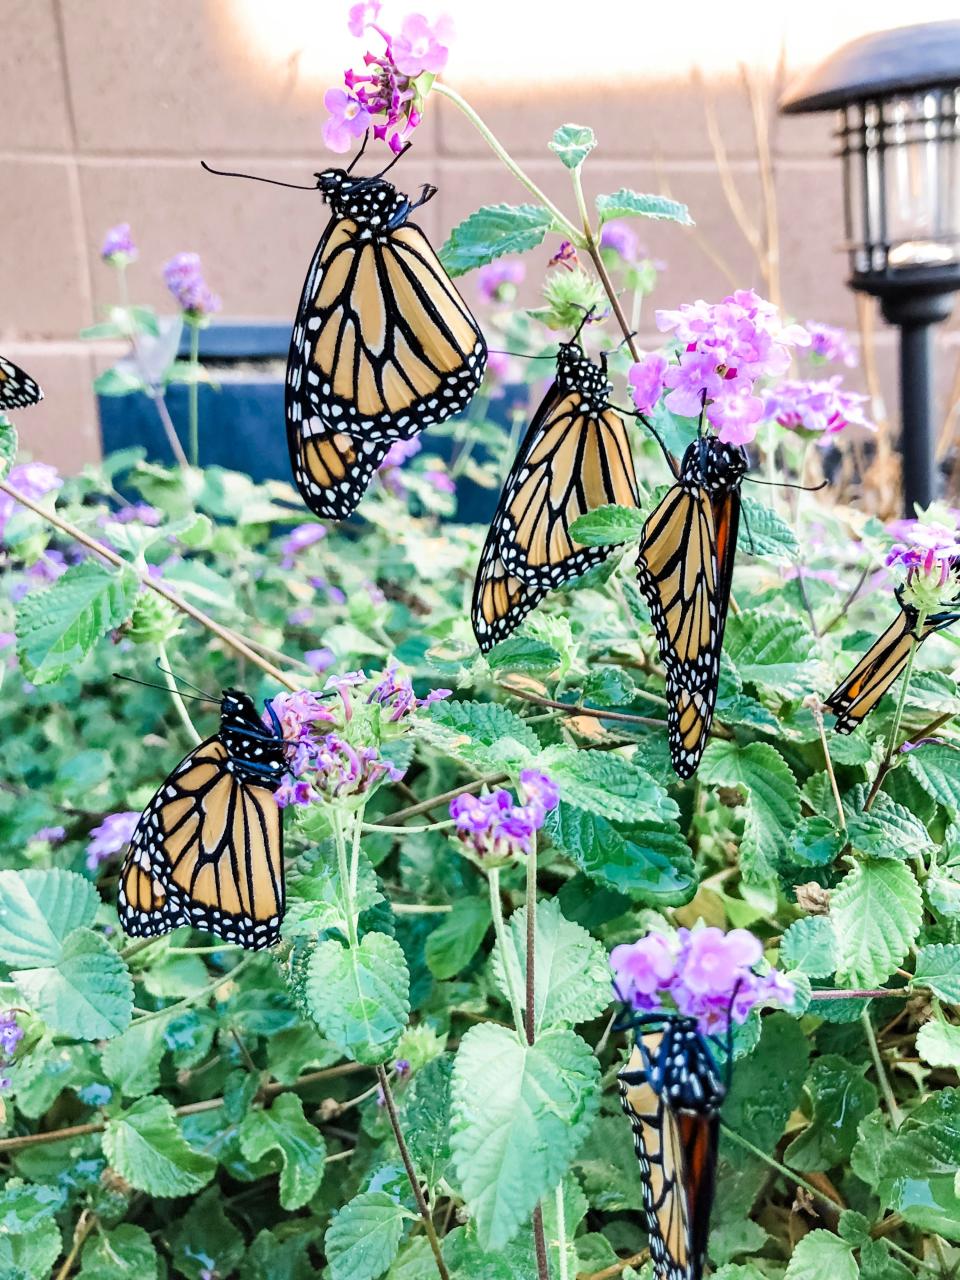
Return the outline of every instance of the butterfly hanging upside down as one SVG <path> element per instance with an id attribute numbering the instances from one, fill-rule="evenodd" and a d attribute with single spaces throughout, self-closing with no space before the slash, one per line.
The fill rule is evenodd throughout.
<path id="1" fill-rule="evenodd" d="M 689 778 L 697 768 L 706 745 L 716 705 L 721 649 L 729 605 L 741 506 L 740 489 L 749 464 L 744 449 L 702 435 L 687 447 L 676 481 L 643 526 L 637 562 L 639 585 L 648 605 L 666 675 L 669 745 L 674 769 L 680 778 Z"/>
<path id="2" fill-rule="evenodd" d="M 286 377 L 286 430 L 294 477 L 305 503 L 319 516 L 340 520 L 353 512 L 393 441 L 407 438 L 464 410 L 482 381 L 487 351 L 479 326 L 441 264 L 423 231 L 408 218 L 437 192 L 427 185 L 413 202 L 382 177 L 356 177 L 347 170 L 330 169 L 317 174 L 317 185 L 334 213 L 318 245 L 305 281 L 293 331 Z"/>
<path id="3" fill-rule="evenodd" d="M 199 744 L 170 774 L 143 813 L 133 835 L 121 872 L 118 907 L 122 927 L 129 936 L 154 937 L 185 924 L 211 933 L 254 951 L 277 943 L 284 910 L 283 854 L 281 814 L 274 797 L 284 771 L 285 747 L 279 723 L 270 703 L 265 703 L 273 728 L 266 729 L 248 695 L 229 689 L 223 693 L 219 733 Z"/>
<path id="4" fill-rule="evenodd" d="M 472 623 L 479 646 L 484 653 L 508 636 L 549 591 L 607 559 L 612 546 L 587 547 L 575 542 L 569 528 L 578 517 L 606 504 L 634 507 L 640 502 L 627 430 L 620 415 L 607 404 L 610 390 L 604 359 L 598 364 L 588 357 L 575 339 L 559 347 L 555 380 L 535 414 L 506 481 L 480 559 L 473 595 Z"/>
<path id="5" fill-rule="evenodd" d="M 23 408 L 39 402 L 43 399 L 43 391 L 34 380 L 12 361 L 0 356 L 0 414 L 10 409 Z"/>

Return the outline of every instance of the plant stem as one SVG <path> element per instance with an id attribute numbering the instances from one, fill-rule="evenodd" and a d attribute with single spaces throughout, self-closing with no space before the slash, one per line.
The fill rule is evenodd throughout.
<path id="1" fill-rule="evenodd" d="M 569 1280 L 565 1215 L 565 1209 L 563 1197 L 563 1184 L 562 1179 L 556 1189 L 555 1195 L 556 1199 L 556 1212 L 559 1253 L 559 1280 Z"/>
<path id="2" fill-rule="evenodd" d="M 358 941 L 357 928 L 357 920 L 355 911 L 350 868 L 348 863 L 345 838 L 340 812 L 334 808 L 331 812 L 331 822 L 336 850 L 341 890 L 344 901 L 348 939 L 351 946 L 356 947 Z"/>
<path id="3" fill-rule="evenodd" d="M 350 860 L 350 888 L 351 900 L 355 900 L 357 891 L 359 868 L 359 858 L 363 825 L 363 807 L 353 815 L 353 835 Z"/>
<path id="4" fill-rule="evenodd" d="M 507 937 L 503 914 L 503 910 L 500 892 L 500 867 L 493 867 L 487 872 L 491 910 L 497 944 L 500 952 L 501 960 L 515 1027 L 518 1034 L 522 1034 L 524 1023 L 519 997 L 514 979 L 514 968 L 508 961 L 510 943 Z"/>
<path id="5" fill-rule="evenodd" d="M 42 519 L 117 568 L 134 573 L 144 586 L 152 590 L 213 634 L 248 661 L 261 669 L 290 691 L 296 691 L 299 686 L 280 670 L 250 647 L 242 637 L 223 626 L 170 590 L 161 582 L 151 578 L 146 570 L 125 560 L 114 551 L 55 513 L 47 510 L 4 480 L 0 480 L 0 490 L 32 511 Z"/>
<path id="6" fill-rule="evenodd" d="M 638 1267 L 649 1258 L 649 1250 L 645 1249 L 627 1258 L 619 1261 L 597 1272 L 587 1274 L 581 1273 L 576 1280 L 616 1280 L 628 1267 Z"/>
<path id="7" fill-rule="evenodd" d="M 537 876 L 537 862 L 536 843 L 527 857 L 526 866 L 526 907 L 525 1028 L 527 1044 L 532 1047 L 535 1043 L 537 1027 L 535 973 Z M 539 1202 L 533 1211 L 532 1224 L 538 1271 L 538 1280 L 550 1280 L 550 1271 L 545 1239 L 542 1210 L 542 1206 Z M 561 1248 L 565 1250 L 565 1240 L 561 1240 Z M 562 1197 L 562 1180 L 559 1191 Z"/>
<path id="8" fill-rule="evenodd" d="M 189 429 L 189 457 L 191 465 L 195 467 L 199 466 L 199 407 L 198 403 L 199 389 L 198 377 L 199 373 L 199 325 L 187 321 L 190 332 L 190 345 L 189 358 L 191 377 L 188 387 Z"/>
<path id="9" fill-rule="evenodd" d="M 142 381 L 145 393 L 154 405 L 174 458 L 181 470 L 186 471 L 188 467 L 187 459 L 178 437 L 167 407 L 163 391 L 149 382 L 146 366 L 142 354 L 135 320 L 131 313 L 126 277 L 126 266 L 121 264 L 118 271 L 119 288 L 122 305 L 127 315 L 130 327 L 128 335 L 138 372 Z"/>
<path id="10" fill-rule="evenodd" d="M 874 1028 L 869 1015 L 869 1010 L 864 1010 L 860 1017 L 868 1043 L 878 1080 L 893 1127 L 898 1130 L 902 1122 L 903 1117 L 896 1100 L 882 1060 Z"/>
<path id="11" fill-rule="evenodd" d="M 893 758 L 898 749 L 898 741 L 905 703 L 911 680 L 914 663 L 919 644 L 918 637 L 922 636 L 928 610 L 920 608 L 917 614 L 917 619 L 913 630 L 911 646 L 905 668 L 896 711 L 888 737 L 885 753 L 864 806 L 864 811 L 869 811 L 892 764 Z"/>
<path id="12" fill-rule="evenodd" d="M 534 1209 L 532 1217 L 532 1223 L 538 1272 L 538 1280 L 550 1280 L 550 1270 L 546 1247 L 542 1208 L 538 1202 Z"/>
<path id="13" fill-rule="evenodd" d="M 170 1006 L 143 1014 L 134 1020 L 133 1025 L 138 1027 L 154 1019 L 167 1016 L 180 1010 L 192 1006 L 202 999 L 216 992 L 218 988 L 231 981 L 251 962 L 254 957 L 252 952 L 240 960 L 236 966 L 228 972 L 219 976 L 207 986 Z"/>
<path id="14" fill-rule="evenodd" d="M 873 989 L 836 989 L 814 990 L 813 998 L 817 1000 L 867 999 L 871 998 L 894 997 L 907 998 L 911 993 L 908 988 L 890 989 L 877 988 Z"/>
<path id="15" fill-rule="evenodd" d="M 582 236 L 573 224 L 545 194 L 510 155 L 472 106 L 458 93 L 448 85 L 438 80 L 434 83 L 432 91 L 448 99 L 466 116 L 505 166 L 552 215 L 558 224 L 558 229 L 562 229 L 577 247 L 586 247 Z"/>
<path id="16" fill-rule="evenodd" d="M 79 1216 L 74 1232 L 71 1247 L 61 1267 L 57 1272 L 55 1280 L 66 1280 L 78 1257 L 81 1249 L 87 1237 L 96 1225 L 98 1220 L 96 1215 L 88 1209 L 84 1209 Z"/>
<path id="17" fill-rule="evenodd" d="M 838 1213 L 845 1207 L 803 1178 L 803 1177 L 780 1162 L 721 1121 L 720 1128 L 725 1137 L 730 1139 L 796 1184 L 803 1187 L 813 1196 Z"/>
<path id="18" fill-rule="evenodd" d="M 665 724 L 664 720 L 655 718 L 568 703 L 540 696 L 507 684 L 500 684 L 501 689 L 522 700 L 533 704 L 563 711 L 572 716 L 584 716 L 663 729 Z M 666 700 L 654 694 L 643 694 L 653 700 L 666 705 Z"/>
<path id="19" fill-rule="evenodd" d="M 822 707 L 816 695 L 811 695 L 811 710 L 816 723 L 822 747 L 825 764 L 837 812 L 840 829 L 846 834 L 847 829 L 845 816 L 830 753 L 824 725 Z"/>
<path id="20" fill-rule="evenodd" d="M 198 745 L 202 740 L 191 719 L 175 678 L 172 674 L 165 646 L 161 641 L 157 646 L 161 672 L 163 673 L 165 682 L 171 694 L 174 704 L 188 737 L 194 746 Z"/>
<path id="21" fill-rule="evenodd" d="M 500 773 L 484 776 L 471 782 L 387 815 L 392 823 L 399 823 L 411 818 L 429 812 L 433 809 L 446 805 L 458 796 L 475 792 L 481 790 L 483 786 L 496 786 L 508 779 L 508 774 Z"/>
<path id="22" fill-rule="evenodd" d="M 383 1094 L 390 1122 L 411 1187 L 413 1191 L 428 1240 L 430 1244 L 441 1280 L 450 1280 L 449 1273 L 445 1264 L 429 1207 L 415 1169 L 401 1129 L 388 1075 L 383 1065 L 379 1064 L 376 1069 L 378 1078 Z"/>

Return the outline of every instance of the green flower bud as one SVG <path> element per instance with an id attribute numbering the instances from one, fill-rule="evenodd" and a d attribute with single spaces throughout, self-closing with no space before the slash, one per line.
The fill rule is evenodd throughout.
<path id="1" fill-rule="evenodd" d="M 146 591 L 138 597 L 129 624 L 125 634 L 136 644 L 155 643 L 164 643 L 179 633 L 182 625 L 182 616 L 175 607 L 152 591 Z"/>
<path id="2" fill-rule="evenodd" d="M 577 266 L 572 270 L 562 267 L 549 274 L 545 280 L 542 292 L 547 305 L 535 313 L 552 330 L 576 329 L 582 322 L 586 313 L 594 309 L 599 316 L 605 310 L 606 300 L 601 283 L 582 268 Z"/>

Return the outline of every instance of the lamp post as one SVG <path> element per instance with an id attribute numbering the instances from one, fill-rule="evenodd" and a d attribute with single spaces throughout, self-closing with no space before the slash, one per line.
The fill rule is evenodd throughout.
<path id="1" fill-rule="evenodd" d="M 900 366 L 901 447 L 905 512 L 911 515 L 914 504 L 928 505 L 937 495 L 935 453 L 931 326 L 949 318 L 960 282 L 960 21 L 946 21 L 875 33 L 846 45 L 789 87 L 779 104 L 782 114 L 798 114 L 831 110 L 837 112 L 839 149 L 843 167 L 845 242 L 852 288 L 879 297 L 884 319 L 900 328 Z"/>

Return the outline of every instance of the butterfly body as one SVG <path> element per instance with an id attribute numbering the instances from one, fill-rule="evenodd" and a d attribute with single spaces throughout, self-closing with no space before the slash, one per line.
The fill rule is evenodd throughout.
<path id="1" fill-rule="evenodd" d="M 10 409 L 27 407 L 43 400 L 43 392 L 34 379 L 12 361 L 0 356 L 0 414 Z"/>
<path id="2" fill-rule="evenodd" d="M 631 1124 L 642 1179 L 644 1208 L 656 1280 L 701 1280 L 714 1192 L 719 1130 L 719 1109 L 727 1092 L 715 1060 L 694 1019 L 677 1015 L 651 1016 L 648 1023 L 656 1029 L 638 1035 L 629 1061 L 617 1076 L 622 1106 Z"/>
<path id="3" fill-rule="evenodd" d="M 741 507 L 740 488 L 749 464 L 744 449 L 703 436 L 687 447 L 677 479 L 643 526 L 637 561 L 639 585 L 648 605 L 666 675 L 668 708 L 668 736 L 674 770 L 683 779 L 695 772 L 705 748 L 715 709 L 721 649 L 729 605 Z"/>
<path id="4" fill-rule="evenodd" d="M 132 838 L 120 877 L 119 912 L 123 929 L 129 936 L 154 937 L 186 924 L 253 950 L 272 945 L 278 940 L 284 904 L 281 816 L 274 797 L 285 769 L 285 745 L 275 713 L 268 704 L 273 726 L 266 730 L 249 696 L 229 689 L 223 694 L 219 733 L 201 743 L 173 770 L 143 813 Z"/>
<path id="5" fill-rule="evenodd" d="M 358 177 L 338 168 L 317 174 L 318 185 L 333 215 L 318 245 L 307 274 L 293 330 L 286 379 L 286 427 L 294 478 L 307 505 L 318 515 L 339 520 L 352 513 L 393 441 L 409 437 L 464 410 L 482 381 L 487 348 L 478 325 L 435 254 L 424 232 L 409 219 L 412 212 L 436 192 L 428 185 L 414 202 L 381 177 Z"/>
<path id="6" fill-rule="evenodd" d="M 639 500 L 630 446 L 623 420 L 607 403 L 610 387 L 603 364 L 592 361 L 575 342 L 562 344 L 558 354 L 556 378 L 534 416 L 504 487 L 482 552 L 473 594 L 472 621 L 478 644 L 484 652 L 507 637 L 548 592 L 606 560 L 612 548 L 582 546 L 568 532 L 575 519 L 600 506 L 610 504 L 637 507 Z"/>

